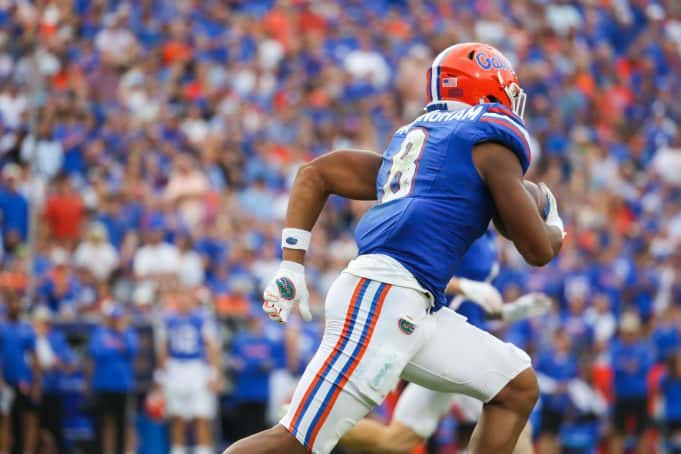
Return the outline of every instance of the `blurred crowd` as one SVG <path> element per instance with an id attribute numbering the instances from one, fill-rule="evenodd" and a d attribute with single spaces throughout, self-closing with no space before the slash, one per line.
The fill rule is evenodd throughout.
<path id="1" fill-rule="evenodd" d="M 270 421 L 319 339 L 322 295 L 356 251 L 351 229 L 368 204 L 331 198 L 315 231 L 307 263 L 307 275 L 317 322 L 283 328 L 261 321 L 259 294 L 278 264 L 280 233 L 290 184 L 299 163 L 338 147 L 355 147 L 382 151 L 393 131 L 421 113 L 425 98 L 425 71 L 438 51 L 458 41 L 484 41 L 500 48 L 512 61 L 529 98 L 525 121 L 532 136 L 533 160 L 529 179 L 546 181 L 557 195 L 569 232 L 560 257 L 541 270 L 528 267 L 508 243 L 501 243 L 501 273 L 495 282 L 509 301 L 526 291 L 544 291 L 556 301 L 553 312 L 541 319 L 498 327 L 498 333 L 531 352 L 542 377 L 543 399 L 534 421 L 541 452 L 590 452 L 601 442 L 618 449 L 649 446 L 681 451 L 681 102 L 681 3 L 674 0 L 374 0 L 135 0 L 0 0 L 0 173 L 2 328 L 3 420 L 0 450 L 7 451 L 9 433 L 17 450 L 27 429 L 48 435 L 24 437 L 66 453 L 84 422 L 64 434 L 54 411 L 65 412 L 64 396 L 77 387 L 82 395 L 94 394 L 94 417 L 114 426 L 106 442 L 131 451 L 154 439 L 152 427 L 134 438 L 126 413 L 156 414 L 141 403 L 154 378 L 135 379 L 154 370 L 153 341 L 136 343 L 137 331 L 170 312 L 185 298 L 217 321 L 222 370 L 229 379 L 215 389 L 221 409 L 216 439 L 228 440 L 259 429 Z M 139 397 L 138 402 L 112 409 L 110 392 Z M 121 361 L 119 368 L 98 360 L 98 345 Z M 102 423 L 94 422 L 89 438 L 102 441 Z M 436 444 L 454 443 L 443 428 Z M 590 389 L 581 393 L 570 385 L 577 379 Z"/>

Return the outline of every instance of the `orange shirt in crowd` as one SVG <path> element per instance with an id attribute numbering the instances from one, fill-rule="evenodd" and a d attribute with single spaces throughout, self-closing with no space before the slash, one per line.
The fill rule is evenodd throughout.
<path id="1" fill-rule="evenodd" d="M 53 238 L 59 240 L 77 240 L 81 232 L 85 211 L 83 203 L 79 195 L 75 194 L 57 195 L 51 196 L 47 202 L 45 212 L 45 219 L 48 225 Z"/>

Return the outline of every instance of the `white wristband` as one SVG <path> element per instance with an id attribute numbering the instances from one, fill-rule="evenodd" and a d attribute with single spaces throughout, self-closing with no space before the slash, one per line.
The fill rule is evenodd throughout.
<path id="1" fill-rule="evenodd" d="M 284 228 L 282 231 L 282 238 L 281 247 L 283 248 L 303 250 L 305 251 L 309 248 L 311 236 L 311 232 L 305 230 L 294 228 Z"/>

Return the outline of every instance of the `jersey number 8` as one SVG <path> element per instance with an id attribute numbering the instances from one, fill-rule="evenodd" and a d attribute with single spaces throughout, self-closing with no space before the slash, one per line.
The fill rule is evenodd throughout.
<path id="1" fill-rule="evenodd" d="M 381 199 L 381 203 L 387 202 L 407 196 L 411 193 L 418 167 L 418 161 L 425 145 L 428 134 L 424 128 L 417 128 L 410 130 L 403 140 L 397 153 L 392 157 L 392 165 L 385 183 L 383 187 L 383 194 Z"/>

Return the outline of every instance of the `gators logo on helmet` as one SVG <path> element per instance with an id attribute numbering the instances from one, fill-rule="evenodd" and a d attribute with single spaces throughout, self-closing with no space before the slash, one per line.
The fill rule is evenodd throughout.
<path id="1" fill-rule="evenodd" d="M 445 49 L 437 55 L 427 73 L 427 100 L 430 106 L 438 106 L 449 101 L 457 101 L 472 105 L 495 102 L 503 104 L 522 119 L 526 101 L 526 94 L 520 87 L 518 77 L 509 61 L 498 49 L 483 43 L 470 42 L 453 45 Z"/>
<path id="2" fill-rule="evenodd" d="M 296 291 L 295 286 L 289 278 L 285 277 L 279 277 L 275 282 L 279 290 L 280 294 L 284 299 L 288 300 L 292 300 L 295 296 Z"/>

